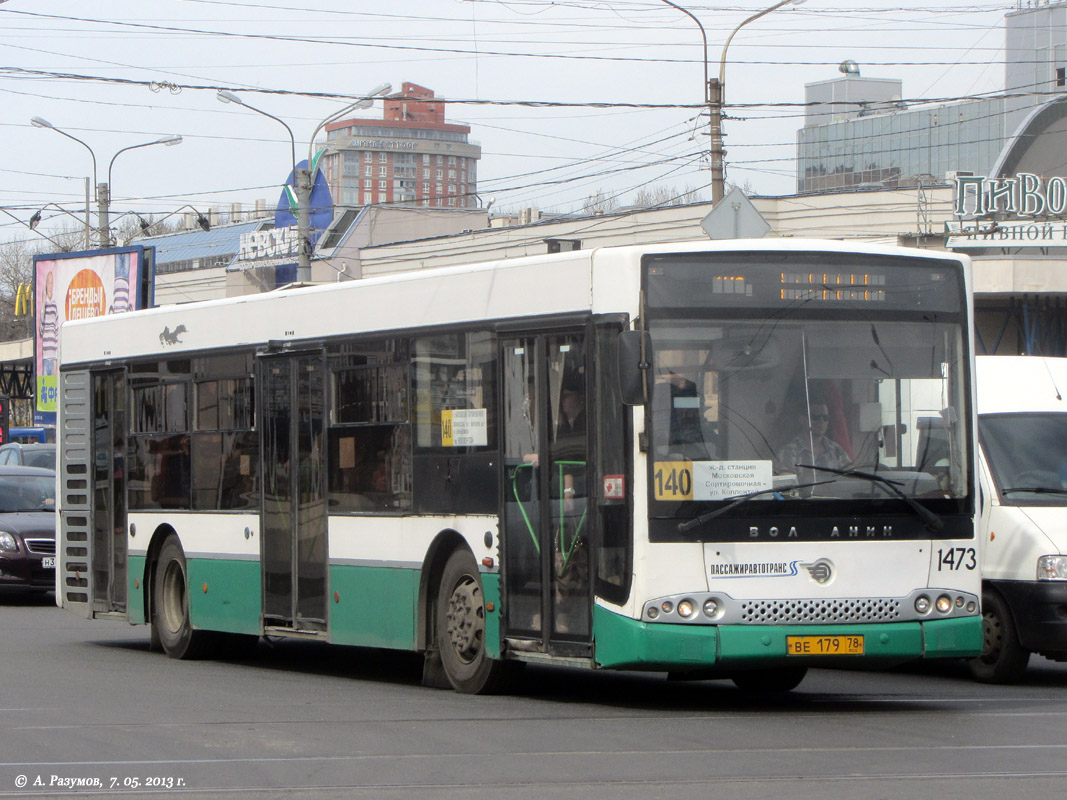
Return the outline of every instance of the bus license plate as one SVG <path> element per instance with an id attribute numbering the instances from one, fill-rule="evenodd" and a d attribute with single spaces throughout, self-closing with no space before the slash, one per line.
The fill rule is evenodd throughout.
<path id="1" fill-rule="evenodd" d="M 46 556 L 42 558 L 42 568 L 55 568 L 55 556 Z"/>
<path id="2" fill-rule="evenodd" d="M 787 654 L 795 656 L 843 655 L 864 655 L 864 637 L 860 635 L 835 635 L 833 636 L 787 636 Z"/>

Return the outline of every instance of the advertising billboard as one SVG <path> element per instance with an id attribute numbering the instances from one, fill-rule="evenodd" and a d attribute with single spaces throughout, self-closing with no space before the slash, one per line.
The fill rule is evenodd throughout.
<path id="1" fill-rule="evenodd" d="M 66 254 L 45 254 L 34 257 L 35 345 L 36 404 L 34 417 L 37 424 L 53 424 L 58 394 L 58 351 L 61 327 L 65 321 L 123 312 L 145 307 L 150 303 L 151 249 L 140 246 Z"/>

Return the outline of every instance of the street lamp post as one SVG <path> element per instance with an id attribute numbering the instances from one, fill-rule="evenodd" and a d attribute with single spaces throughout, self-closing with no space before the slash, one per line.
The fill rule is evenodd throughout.
<path id="1" fill-rule="evenodd" d="M 717 203 L 724 197 L 725 177 L 724 163 L 725 151 L 723 145 L 722 131 L 726 53 L 730 43 L 736 33 L 747 24 L 788 4 L 800 5 L 807 0 L 783 0 L 743 20 L 728 36 L 722 50 L 719 74 L 718 78 L 709 78 L 708 51 L 706 32 L 700 21 L 694 14 L 671 0 L 660 0 L 664 3 L 687 15 L 696 23 L 700 30 L 703 42 L 705 102 L 709 112 L 710 160 L 712 199 L 713 203 Z"/>
<path id="2" fill-rule="evenodd" d="M 310 222 L 310 204 L 313 187 L 314 173 L 312 169 L 313 152 L 315 138 L 324 127 L 352 111 L 370 107 L 373 103 L 373 98 L 389 93 L 392 88 L 390 84 L 384 83 L 375 88 L 363 98 L 343 108 L 325 119 L 316 126 L 309 140 L 308 157 L 305 167 L 301 169 L 297 179 L 298 187 L 298 234 L 301 250 L 297 278 L 298 282 L 311 282 L 311 256 L 312 248 L 310 238 L 311 231 Z"/>
<path id="3" fill-rule="evenodd" d="M 128 146 L 119 150 L 113 155 L 108 168 L 108 181 L 97 186 L 98 222 L 101 233 L 102 246 L 107 247 L 112 246 L 109 215 L 111 175 L 113 166 L 116 159 L 121 153 L 134 149 L 160 144 L 168 146 L 172 146 L 182 143 L 183 139 L 178 135 L 169 135 L 150 142 Z"/>
<path id="4" fill-rule="evenodd" d="M 311 168 L 315 135 L 326 125 L 353 110 L 371 107 L 374 98 L 388 93 L 392 87 L 388 83 L 378 86 L 361 99 L 345 107 L 318 124 L 312 134 L 309 145 L 307 165 L 298 169 L 296 159 L 295 138 L 290 126 L 276 116 L 250 105 L 235 94 L 221 89 L 217 94 L 219 101 L 225 103 L 235 103 L 276 121 L 284 126 L 288 132 L 292 142 L 292 172 L 297 208 L 298 265 L 297 282 L 309 282 L 311 278 L 310 203 L 313 185 Z"/>
<path id="5" fill-rule="evenodd" d="M 89 152 L 92 159 L 93 170 L 92 184 L 95 192 L 96 186 L 96 162 L 95 155 L 91 147 L 85 142 L 62 130 L 55 127 L 48 121 L 40 117 L 36 116 L 31 118 L 31 126 L 50 129 L 64 136 L 77 142 L 86 148 Z M 86 199 L 85 220 L 86 238 L 85 245 L 88 250 L 91 245 L 89 234 L 91 228 L 90 215 L 90 208 L 88 194 L 88 188 L 86 188 Z"/>
<path id="6" fill-rule="evenodd" d="M 96 193 L 97 209 L 97 243 L 100 248 L 111 247 L 111 236 L 109 226 L 109 219 L 111 171 L 115 160 L 120 154 L 129 150 L 160 144 L 171 146 L 182 143 L 182 136 L 173 135 L 162 137 L 153 141 L 129 146 L 118 150 L 111 159 L 108 169 L 108 183 L 97 183 L 97 165 L 94 151 L 87 143 L 57 127 L 41 117 L 32 117 L 31 122 L 32 126 L 50 129 L 84 146 L 89 152 L 92 158 L 93 172 L 93 186 Z M 87 204 L 86 213 L 86 226 L 89 227 L 89 209 Z"/>
<path id="7" fill-rule="evenodd" d="M 726 59 L 727 50 L 733 38 L 742 27 L 786 5 L 800 5 L 807 0 L 782 0 L 745 19 L 733 29 L 723 45 L 720 61 L 719 77 L 707 83 L 706 95 L 710 113 L 710 132 L 711 140 L 710 147 L 712 194 L 713 203 L 717 203 L 724 197 L 725 177 L 724 163 L 725 151 L 723 145 L 722 127 L 725 93 L 724 95 Z"/>

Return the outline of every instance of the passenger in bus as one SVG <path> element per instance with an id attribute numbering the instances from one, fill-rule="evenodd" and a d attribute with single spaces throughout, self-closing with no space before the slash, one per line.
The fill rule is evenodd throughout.
<path id="1" fill-rule="evenodd" d="M 717 434 L 711 439 L 706 437 L 703 429 L 702 402 L 697 385 L 694 381 L 672 371 L 657 377 L 657 383 L 654 391 L 652 411 L 659 455 L 686 460 L 702 460 L 718 457 Z"/>
<path id="2" fill-rule="evenodd" d="M 798 471 L 798 465 L 808 465 L 843 469 L 849 466 L 851 460 L 843 447 L 827 435 L 830 419 L 827 402 L 819 400 L 812 400 L 808 415 L 800 414 L 799 419 L 801 431 L 780 450 L 775 461 L 775 471 L 779 473 L 790 473 Z"/>
<path id="3" fill-rule="evenodd" d="M 575 369 L 564 375 L 561 387 L 558 418 L 553 445 L 554 458 L 562 480 L 553 475 L 552 480 L 555 485 L 562 485 L 562 516 L 556 526 L 553 551 L 555 587 L 556 630 L 562 633 L 577 632 L 588 591 L 589 561 L 585 538 L 586 510 L 586 464 L 587 460 L 584 375 Z"/>
<path id="4" fill-rule="evenodd" d="M 189 435 L 181 434 L 168 437 L 157 444 L 155 452 L 159 469 L 152 482 L 152 499 L 162 508 L 188 508 L 190 503 L 191 473 Z"/>

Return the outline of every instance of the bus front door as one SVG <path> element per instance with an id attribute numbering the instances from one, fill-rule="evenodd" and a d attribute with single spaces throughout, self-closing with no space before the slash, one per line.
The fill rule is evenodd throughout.
<path id="1" fill-rule="evenodd" d="M 263 628 L 315 632 L 327 630 L 327 535 L 324 396 L 324 366 L 321 353 L 263 357 L 260 362 L 259 424 L 262 461 L 262 516 Z"/>
<path id="2" fill-rule="evenodd" d="M 590 555 L 590 527 L 586 472 L 589 448 L 585 422 L 586 380 L 584 337 L 581 332 L 535 334 L 502 341 L 504 440 L 503 588 L 505 603 L 506 635 L 510 646 L 520 649 L 561 652 L 588 645 L 591 630 Z"/>

